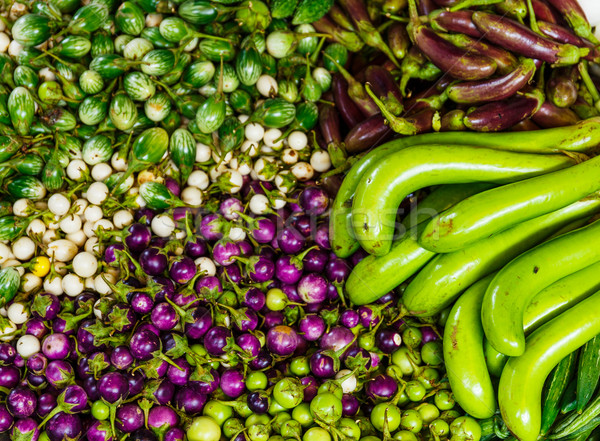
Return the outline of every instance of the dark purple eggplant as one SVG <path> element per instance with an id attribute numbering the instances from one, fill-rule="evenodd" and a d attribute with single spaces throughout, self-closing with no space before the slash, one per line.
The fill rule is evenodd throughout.
<path id="1" fill-rule="evenodd" d="M 332 81 L 332 89 L 336 108 L 347 126 L 350 127 L 354 127 L 365 119 L 364 116 L 360 110 L 348 95 L 348 84 L 340 74 L 334 74 Z"/>
<path id="2" fill-rule="evenodd" d="M 458 103 L 469 104 L 484 102 L 499 101 L 511 97 L 524 87 L 531 79 L 536 70 L 535 64 L 533 60 L 524 57 L 517 68 L 512 72 L 503 76 L 484 80 L 469 82 L 460 82 L 449 86 L 446 92 L 449 98 L 453 101 Z"/>
<path id="3" fill-rule="evenodd" d="M 532 94 L 517 95 L 505 100 L 488 103 L 468 111 L 464 120 L 466 126 L 472 130 L 482 132 L 489 132 L 506 130 L 514 126 L 518 123 L 529 118 L 538 111 L 543 102 L 543 94 L 535 90 Z"/>
<path id="4" fill-rule="evenodd" d="M 538 28 L 543 35 L 560 43 L 571 44 L 581 48 L 589 48 L 590 50 L 589 54 L 584 57 L 587 60 L 596 62 L 600 61 L 600 51 L 593 43 L 586 39 L 576 35 L 569 29 L 557 24 L 542 21 L 538 21 Z"/>
<path id="5" fill-rule="evenodd" d="M 340 131 L 340 118 L 337 110 L 332 104 L 324 104 L 320 107 L 319 116 L 319 127 L 324 140 L 327 146 L 331 144 L 338 144 L 342 142 Z"/>
<path id="6" fill-rule="evenodd" d="M 501 48 L 483 41 L 480 39 L 475 39 L 463 34 L 441 34 L 441 36 L 460 48 L 471 51 L 481 55 L 489 57 L 495 61 L 497 68 L 496 74 L 505 75 L 513 71 L 518 66 L 518 60 L 513 54 Z"/>
<path id="7" fill-rule="evenodd" d="M 414 128 L 415 134 L 419 134 L 434 131 L 439 131 L 441 121 L 439 113 L 435 109 L 429 108 L 424 108 L 405 117 L 406 123 L 411 124 Z"/>
<path id="8" fill-rule="evenodd" d="M 575 112 L 567 108 L 559 108 L 549 101 L 545 101 L 537 112 L 532 117 L 533 122 L 534 122 L 542 128 L 550 128 L 568 126 L 573 125 L 580 121 L 580 119 Z"/>
<path id="9" fill-rule="evenodd" d="M 371 88 L 377 97 L 384 102 L 387 108 L 391 110 L 395 115 L 399 115 L 403 109 L 403 96 L 394 79 L 389 71 L 382 67 L 373 65 L 368 67 L 365 72 L 365 80 L 370 84 Z"/>
<path id="10" fill-rule="evenodd" d="M 351 18 L 356 28 L 357 33 L 367 45 L 372 47 L 382 52 L 391 59 L 398 68 L 399 64 L 389 47 L 385 42 L 377 28 L 372 23 L 365 4 L 362 0 L 341 0 L 338 2 Z"/>
<path id="11" fill-rule="evenodd" d="M 541 128 L 530 119 L 526 119 L 518 123 L 514 126 L 510 128 L 510 131 L 531 131 L 540 130 Z"/>
<path id="12" fill-rule="evenodd" d="M 358 153 L 372 148 L 382 144 L 389 140 L 395 132 L 386 124 L 386 120 L 381 114 L 377 114 L 354 126 L 347 135 L 344 142 L 347 151 L 352 154 Z"/>
<path id="13" fill-rule="evenodd" d="M 533 9 L 536 19 L 552 23 L 557 23 L 557 18 L 554 12 L 547 4 L 542 1 L 538 0 L 532 0 L 532 5 Z"/>
<path id="14" fill-rule="evenodd" d="M 561 16 L 565 18 L 568 23 L 578 36 L 585 38 L 591 41 L 595 44 L 600 44 L 600 43 L 596 38 L 582 8 L 579 4 L 577 0 L 547 0 L 548 3 L 556 9 Z"/>
<path id="15" fill-rule="evenodd" d="M 354 32 L 346 30 L 338 26 L 328 17 L 326 16 L 312 23 L 313 27 L 320 33 L 328 34 L 330 38 L 346 47 L 350 52 L 357 52 L 361 50 L 364 44 L 361 38 Z"/>
<path id="16" fill-rule="evenodd" d="M 420 14 L 423 15 L 429 15 L 430 13 L 438 8 L 435 1 L 433 0 L 418 0 L 418 9 Z"/>
<path id="17" fill-rule="evenodd" d="M 562 108 L 567 108 L 574 104 L 577 99 L 578 93 L 578 79 L 579 75 L 576 67 L 564 67 L 562 68 L 553 69 L 546 84 L 546 95 L 548 100 L 552 102 L 556 106 Z"/>
<path id="18" fill-rule="evenodd" d="M 399 59 L 403 59 L 406 55 L 411 45 L 410 39 L 407 32 L 404 24 L 400 23 L 394 23 L 388 28 L 387 33 L 388 43 L 390 48 L 398 60 Z"/>
<path id="19" fill-rule="evenodd" d="M 440 130 L 441 132 L 448 131 L 465 131 L 466 127 L 464 123 L 465 112 L 460 109 L 455 109 L 445 113 L 441 118 L 441 125 Z"/>
<path id="20" fill-rule="evenodd" d="M 435 4 L 436 4 L 440 7 L 444 8 L 448 8 L 454 6 L 462 0 L 434 0 Z"/>
<path id="21" fill-rule="evenodd" d="M 347 70 L 331 57 L 325 54 L 336 66 L 338 70 L 347 84 L 347 93 L 350 98 L 356 105 L 365 117 L 369 117 L 379 112 L 377 106 L 369 96 L 366 91 L 362 83 L 353 77 Z"/>
<path id="22" fill-rule="evenodd" d="M 581 48 L 571 45 L 558 43 L 537 34 L 527 27 L 515 21 L 505 17 L 480 11 L 473 13 L 473 20 L 475 24 L 484 34 L 484 38 L 493 43 L 512 52 L 531 58 L 539 59 L 555 66 L 572 65 L 576 63 L 590 52 L 588 48 Z"/>
<path id="23" fill-rule="evenodd" d="M 436 10 L 429 16 L 429 23 L 434 30 L 440 32 L 451 32 L 464 34 L 476 38 L 480 38 L 482 34 L 472 21 L 472 17 L 473 11 L 469 10 L 464 10 L 451 12 L 447 10 Z"/>

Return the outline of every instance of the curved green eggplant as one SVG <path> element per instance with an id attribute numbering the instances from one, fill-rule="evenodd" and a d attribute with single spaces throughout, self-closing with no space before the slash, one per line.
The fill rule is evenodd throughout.
<path id="1" fill-rule="evenodd" d="M 35 102 L 29 90 L 21 86 L 13 89 L 8 98 L 7 107 L 13 126 L 19 135 L 24 136 L 30 134 L 30 129 L 33 123 L 35 112 Z"/>

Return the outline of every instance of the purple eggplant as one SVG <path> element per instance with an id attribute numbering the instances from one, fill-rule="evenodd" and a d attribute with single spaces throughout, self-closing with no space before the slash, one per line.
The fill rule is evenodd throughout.
<path id="1" fill-rule="evenodd" d="M 544 2 L 541 0 L 531 0 L 532 5 L 534 14 L 537 20 L 540 20 L 552 23 L 557 23 L 559 18 L 555 12 Z"/>
<path id="2" fill-rule="evenodd" d="M 204 338 L 204 344 L 206 349 L 209 354 L 217 356 L 225 354 L 225 348 L 228 344 L 227 340 L 232 337 L 231 331 L 225 327 L 219 326 L 214 326 L 207 332 Z"/>
<path id="3" fill-rule="evenodd" d="M 378 349 L 383 353 L 390 354 L 394 352 L 399 349 L 402 342 L 402 338 L 397 330 L 386 328 L 382 328 L 377 331 L 375 335 L 375 343 Z"/>
<path id="4" fill-rule="evenodd" d="M 578 36 L 585 38 L 591 41 L 596 45 L 600 43 L 595 36 L 583 10 L 577 0 L 547 0 L 549 4 L 555 8 L 558 12 L 569 24 Z"/>
<path id="5" fill-rule="evenodd" d="M 310 341 L 317 341 L 324 333 L 326 329 L 326 324 L 324 320 L 319 316 L 315 314 L 308 314 L 299 321 L 298 325 L 298 329 L 305 340 Z"/>
<path id="6" fill-rule="evenodd" d="M 208 399 L 207 395 L 201 393 L 190 387 L 184 387 L 177 390 L 174 399 L 174 403 L 177 408 L 189 415 L 195 415 L 201 413 Z M 167 434 L 165 434 L 165 441 L 167 438 Z M 170 429 L 175 431 L 176 428 Z"/>
<path id="7" fill-rule="evenodd" d="M 62 388 L 71 382 L 74 378 L 75 373 L 71 364 L 63 360 L 56 360 L 49 362 L 46 368 L 45 375 L 49 383 L 58 388 Z"/>
<path id="8" fill-rule="evenodd" d="M 344 394 L 342 397 L 342 415 L 345 417 L 351 417 L 355 416 L 358 412 L 360 407 L 360 403 L 358 399 L 355 395 L 351 394 Z"/>
<path id="9" fill-rule="evenodd" d="M 101 377 L 98 382 L 98 389 L 100 394 L 103 399 L 110 403 L 114 403 L 126 397 L 129 392 L 129 385 L 126 377 L 122 374 L 118 372 L 109 372 Z"/>
<path id="10" fill-rule="evenodd" d="M 181 357 L 171 361 L 174 364 L 170 364 L 167 371 L 167 377 L 171 383 L 178 387 L 187 385 L 192 368 L 185 358 Z"/>
<path id="11" fill-rule="evenodd" d="M 393 130 L 385 123 L 385 119 L 381 114 L 377 114 L 353 126 L 346 136 L 344 141 L 346 148 L 350 153 L 354 154 L 362 152 L 378 146 L 388 141 L 393 135 Z"/>
<path id="12" fill-rule="evenodd" d="M 506 100 L 489 103 L 481 106 L 468 112 L 465 117 L 465 125 L 472 130 L 484 132 L 505 130 L 530 117 L 538 111 L 543 102 L 543 97 L 541 93 L 532 94 L 525 95 L 517 95 Z"/>
<path id="13" fill-rule="evenodd" d="M 45 429 L 50 441 L 62 441 L 70 439 L 74 440 L 78 440 L 82 434 L 83 428 L 81 418 L 75 414 L 69 414 L 64 412 L 60 412 L 50 419 L 47 423 Z"/>
<path id="14" fill-rule="evenodd" d="M 445 39 L 462 49 L 474 52 L 474 53 L 491 58 L 497 65 L 496 74 L 505 75 L 511 73 L 518 65 L 518 60 L 512 53 L 497 46 L 488 43 L 479 38 L 473 38 L 463 34 L 439 34 Z"/>
<path id="15" fill-rule="evenodd" d="M 340 116 L 337 108 L 330 104 L 324 104 L 320 107 L 319 116 L 319 127 L 324 140 L 327 146 L 334 145 L 339 145 L 342 141 L 340 129 Z"/>
<path id="16" fill-rule="evenodd" d="M 562 68 L 553 69 L 546 84 L 546 95 L 548 100 L 558 107 L 563 108 L 567 108 L 574 104 L 578 96 L 578 83 L 579 75 L 578 70 L 574 67 L 566 67 Z"/>
<path id="17" fill-rule="evenodd" d="M 156 334 L 147 329 L 138 329 L 132 336 L 129 345 L 130 352 L 135 359 L 146 361 L 151 359 L 154 357 L 153 353 L 160 349 L 160 340 Z"/>
<path id="18" fill-rule="evenodd" d="M 451 100 L 458 103 L 467 104 L 472 104 L 487 101 L 499 101 L 511 97 L 524 87 L 532 78 L 536 70 L 535 64 L 532 59 L 523 58 L 520 62 L 519 66 L 511 73 L 500 77 L 472 82 L 462 82 L 449 86 L 446 92 Z"/>
<path id="19" fill-rule="evenodd" d="M 19 369 L 15 366 L 11 365 L 2 365 L 0 368 L 0 387 L 11 389 L 15 387 L 19 384 L 20 378 L 20 373 Z"/>
<path id="20" fill-rule="evenodd" d="M 365 3 L 360 0 L 341 0 L 339 3 L 343 9 L 347 12 L 354 24 L 356 29 L 356 32 L 366 44 L 378 50 L 383 53 L 398 67 L 400 67 L 394 55 L 387 44 L 386 44 L 378 30 L 372 23 Z"/>
<path id="21" fill-rule="evenodd" d="M 353 342 L 354 338 L 354 334 L 348 328 L 341 326 L 335 326 L 330 331 L 323 335 L 320 341 L 320 348 L 327 350 L 339 351 L 345 348 L 349 348 L 349 345 Z"/>
<path id="22" fill-rule="evenodd" d="M 460 48 L 442 38 L 431 29 L 420 23 L 413 0 L 409 4 L 410 8 L 411 22 L 409 26 L 409 32 L 416 46 L 439 68 L 444 72 L 457 79 L 466 80 L 479 80 L 490 77 L 495 72 L 497 67 L 495 62 L 491 58 L 471 52 Z"/>
<path id="23" fill-rule="evenodd" d="M 411 45 L 410 39 L 406 29 L 405 25 L 401 23 L 393 23 L 388 27 L 387 35 L 389 46 L 392 52 L 393 52 L 397 59 L 403 59 L 406 55 Z"/>
<path id="24" fill-rule="evenodd" d="M 320 350 L 311 355 L 309 362 L 311 373 L 315 376 L 319 378 L 330 378 L 336 375 L 336 365 L 335 361 L 331 355 L 324 351 Z"/>
<path id="25" fill-rule="evenodd" d="M 369 66 L 365 72 L 365 79 L 369 84 L 372 90 L 375 94 L 386 106 L 391 112 L 397 115 L 401 113 L 403 109 L 403 96 L 396 82 L 390 72 L 386 69 L 380 66 Z"/>
<path id="26" fill-rule="evenodd" d="M 473 10 L 451 11 L 440 9 L 433 12 L 429 17 L 429 23 L 434 30 L 440 32 L 448 32 L 464 34 L 476 38 L 481 38 L 482 34 L 472 21 Z"/>
<path id="27" fill-rule="evenodd" d="M 550 128 L 568 126 L 573 125 L 580 121 L 580 119 L 575 112 L 567 108 L 559 108 L 549 101 L 545 101 L 536 113 L 532 117 L 533 121 L 542 128 Z"/>
<path id="28" fill-rule="evenodd" d="M 340 115 L 348 127 L 353 127 L 363 121 L 365 117 L 359 108 L 350 97 L 348 93 L 348 84 L 344 78 L 339 73 L 335 73 L 332 79 L 332 90 L 336 107 Z"/>
<path id="29" fill-rule="evenodd" d="M 8 410 L 4 404 L 0 404 L 0 433 L 2 433 L 8 431 L 13 424 L 14 420 L 14 418 Z"/>
<path id="30" fill-rule="evenodd" d="M 31 390 L 26 388 L 18 387 L 19 388 L 12 389 L 6 398 L 6 406 L 12 415 L 18 418 L 25 418 L 34 414 L 37 404 L 37 398 L 35 393 Z"/>
<path id="31" fill-rule="evenodd" d="M 87 441 L 114 441 L 112 434 L 112 430 L 109 421 L 95 421 L 89 427 L 86 432 Z"/>
<path id="32" fill-rule="evenodd" d="M 555 23 L 551 23 L 543 21 L 538 21 L 537 24 L 539 29 L 543 35 L 547 37 L 560 43 L 569 44 L 580 47 L 589 47 L 582 38 L 574 34 L 571 30 L 564 27 L 560 25 Z"/>
<path id="33" fill-rule="evenodd" d="M 323 276 L 315 273 L 311 273 L 302 277 L 298 283 L 297 287 L 300 298 L 306 303 L 310 304 L 323 302 L 327 297 L 327 282 Z"/>
<path id="34" fill-rule="evenodd" d="M 298 337 L 295 330 L 289 326 L 281 325 L 272 327 L 267 333 L 266 340 L 267 349 L 272 353 L 281 356 L 289 356 L 295 351 L 298 344 Z"/>
<path id="35" fill-rule="evenodd" d="M 245 389 L 244 376 L 242 372 L 238 370 L 234 369 L 226 369 L 221 375 L 221 383 L 220 381 L 221 388 L 224 394 L 229 397 L 234 399 L 240 397 L 244 393 Z"/>
<path id="36" fill-rule="evenodd" d="M 151 233 L 150 229 L 146 226 L 139 223 L 133 223 L 127 230 L 128 233 L 125 237 L 124 241 L 127 247 L 132 253 L 137 254 L 141 253 L 145 249 L 149 246 L 151 238 Z"/>
<path id="37" fill-rule="evenodd" d="M 561 44 L 548 39 L 537 34 L 529 28 L 515 21 L 505 17 L 480 11 L 473 13 L 473 21 L 480 31 L 484 32 L 484 38 L 500 47 L 527 57 L 541 60 L 555 66 L 573 65 L 577 63 L 581 57 L 585 57 L 589 53 L 589 49 L 566 44 Z"/>
<path id="38" fill-rule="evenodd" d="M 391 399 L 396 393 L 398 389 L 398 385 L 395 379 L 385 374 L 380 374 L 367 381 L 365 385 L 365 391 L 368 397 L 375 401 Z"/>
<path id="39" fill-rule="evenodd" d="M 179 317 L 174 307 L 170 304 L 166 302 L 161 302 L 154 307 L 150 315 L 151 322 L 160 330 L 165 331 L 171 330 L 176 326 L 179 321 Z"/>

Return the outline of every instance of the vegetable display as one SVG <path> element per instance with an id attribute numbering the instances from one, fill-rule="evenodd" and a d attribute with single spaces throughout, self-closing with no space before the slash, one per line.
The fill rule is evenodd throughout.
<path id="1" fill-rule="evenodd" d="M 593 5 L 575 0 L 128 0 L 19 0 L 0 4 L 0 438 L 18 441 L 397 441 L 596 440 L 600 435 L 600 287 L 598 150 L 600 146 L 600 46 Z"/>

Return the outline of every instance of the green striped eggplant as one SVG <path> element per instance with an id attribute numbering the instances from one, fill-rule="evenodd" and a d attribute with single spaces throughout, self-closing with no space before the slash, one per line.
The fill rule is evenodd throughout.
<path id="1" fill-rule="evenodd" d="M 72 134 L 83 141 L 89 139 L 94 136 L 97 129 L 95 126 L 85 125 L 79 125 L 73 130 Z"/>
<path id="2" fill-rule="evenodd" d="M 317 36 L 312 35 L 298 39 L 298 44 L 296 50 L 299 54 L 304 55 L 304 56 L 313 54 L 317 49 L 319 45 L 319 40 Z M 315 28 L 310 24 L 302 24 L 297 26 L 295 30 L 296 34 L 312 34 L 316 33 Z"/>
<path id="3" fill-rule="evenodd" d="M 108 137 L 100 134 L 89 139 L 83 144 L 82 151 L 82 158 L 87 164 L 92 166 L 104 162 L 108 162 L 112 156 L 113 152 L 112 143 Z"/>
<path id="4" fill-rule="evenodd" d="M 65 154 L 68 162 L 72 159 L 77 159 L 81 158 L 81 154 L 82 144 L 80 140 L 74 136 L 72 136 L 69 134 L 62 134 L 58 133 L 57 136 L 59 143 L 59 147 Z"/>
<path id="5" fill-rule="evenodd" d="M 79 78 L 79 84 L 82 90 L 86 93 L 91 95 L 96 94 L 102 91 L 104 87 L 104 81 L 101 75 L 97 72 L 93 70 L 86 70 Z"/>
<path id="6" fill-rule="evenodd" d="M 204 25 L 214 22 L 219 16 L 219 12 L 216 6 L 204 0 L 186 0 L 178 6 L 178 15 L 188 22 L 197 25 Z"/>
<path id="7" fill-rule="evenodd" d="M 162 210 L 174 207 L 185 206 L 185 205 L 181 200 L 171 193 L 165 185 L 157 182 L 143 182 L 139 188 L 139 193 L 146 203 L 149 208 L 157 210 Z"/>
<path id="8" fill-rule="evenodd" d="M 20 275 L 17 269 L 13 267 L 7 267 L 0 270 L 0 305 L 4 306 L 5 305 L 12 300 L 13 300 L 17 293 L 20 286 Z M 1 220 L 5 218 L 0 218 L 0 225 L 2 224 Z"/>
<path id="9" fill-rule="evenodd" d="M 66 184 L 65 177 L 66 179 L 65 168 L 60 163 L 58 156 L 59 151 L 55 151 L 46 163 L 41 176 L 42 183 L 49 192 L 57 192 Z"/>
<path id="10" fill-rule="evenodd" d="M 25 47 L 30 47 L 39 45 L 49 39 L 54 28 L 52 21 L 49 17 L 37 14 L 25 14 L 16 20 L 11 30 L 12 38 Z"/>
<path id="11" fill-rule="evenodd" d="M 44 81 L 39 87 L 37 93 L 39 99 L 44 103 L 48 104 L 55 105 L 61 102 L 64 96 L 63 91 L 61 86 L 58 82 L 54 81 Z"/>
<path id="12" fill-rule="evenodd" d="M 130 67 L 137 63 L 126 59 L 117 54 L 105 54 L 95 57 L 90 63 L 89 68 L 99 73 L 103 79 L 114 79 L 124 74 Z"/>
<path id="13" fill-rule="evenodd" d="M 78 116 L 82 123 L 91 126 L 98 124 L 107 117 L 108 108 L 108 104 L 105 96 L 100 94 L 98 95 L 86 97 L 81 103 L 78 109 Z"/>
<path id="14" fill-rule="evenodd" d="M 62 13 L 58 7 L 52 2 L 35 1 L 31 6 L 30 12 L 33 14 L 37 14 L 42 15 L 54 20 L 58 21 L 62 20 Z"/>
<path id="15" fill-rule="evenodd" d="M 14 127 L 18 134 L 24 136 L 29 134 L 31 126 L 32 126 L 35 113 L 35 102 L 29 90 L 21 86 L 13 89 L 9 96 L 7 103 L 7 107 L 13 127 Z"/>
<path id="16" fill-rule="evenodd" d="M 185 117 L 192 120 L 195 119 L 198 107 L 206 100 L 203 96 L 196 94 L 185 94 L 187 95 L 177 97 L 178 99 L 174 101 L 179 112 Z"/>
<path id="17" fill-rule="evenodd" d="M 313 77 L 307 69 L 307 73 L 303 81 L 301 89 L 301 94 L 306 101 L 311 102 L 317 102 L 321 98 L 323 91 L 320 85 Z"/>
<path id="18" fill-rule="evenodd" d="M 52 4 L 60 11 L 63 13 L 70 13 L 76 10 L 80 5 L 80 1 L 78 0 L 52 0 Z"/>
<path id="19" fill-rule="evenodd" d="M 222 90 L 226 93 L 230 93 L 237 89 L 240 85 L 240 81 L 238 77 L 234 67 L 229 64 L 225 63 L 222 70 Z"/>
<path id="20" fill-rule="evenodd" d="M 114 40 L 115 51 L 116 53 L 123 54 L 125 46 L 130 42 L 135 39 L 135 37 L 127 34 L 119 34 Z"/>
<path id="21" fill-rule="evenodd" d="M 43 169 L 45 163 L 43 159 L 38 155 L 34 153 L 28 153 L 14 158 L 2 164 L 12 167 L 21 174 L 31 176 L 36 176 L 40 174 Z"/>
<path id="22" fill-rule="evenodd" d="M 247 114 L 251 113 L 252 109 L 252 104 L 253 100 L 249 93 L 242 89 L 238 89 L 231 93 L 228 97 L 229 103 L 236 112 L 243 114 Z"/>
<path id="23" fill-rule="evenodd" d="M 48 110 L 41 116 L 40 120 L 46 125 L 54 131 L 68 132 L 74 129 L 77 125 L 77 121 L 74 115 L 70 112 L 64 108 L 60 107 L 55 107 Z"/>
<path id="24" fill-rule="evenodd" d="M 181 127 L 182 121 L 181 116 L 179 112 L 171 112 L 160 122 L 160 126 L 168 132 L 170 137 L 176 129 Z"/>
<path id="25" fill-rule="evenodd" d="M 158 27 L 147 27 L 141 32 L 141 37 L 146 39 L 152 43 L 154 47 L 161 49 L 166 49 L 173 48 L 177 47 L 177 45 L 165 39 L 160 33 Z"/>
<path id="26" fill-rule="evenodd" d="M 290 80 L 282 80 L 278 82 L 278 96 L 282 98 L 286 101 L 290 103 L 295 103 L 298 99 L 299 95 L 299 91 L 297 86 L 295 82 Z"/>
<path id="27" fill-rule="evenodd" d="M 271 22 L 271 17 L 269 8 L 266 3 L 259 0 L 246 0 L 239 5 L 240 7 L 236 13 L 236 19 L 241 25 L 242 31 L 250 33 L 260 30 L 266 30 Z M 226 3 L 223 1 L 219 1 L 219 3 Z"/>
<path id="28" fill-rule="evenodd" d="M 9 181 L 6 187 L 7 192 L 14 198 L 25 198 L 35 200 L 41 200 L 46 194 L 46 189 L 40 180 L 32 176 L 22 175 L 14 178 Z"/>
<path id="29" fill-rule="evenodd" d="M 218 130 L 219 140 L 223 152 L 230 152 L 241 146 L 241 145 L 244 140 L 244 127 L 235 116 L 228 116 Z"/>
<path id="30" fill-rule="evenodd" d="M 206 134 L 211 133 L 219 128 L 225 119 L 226 115 L 226 103 L 222 93 L 216 93 L 211 96 L 199 106 L 196 115 L 196 122 L 201 132 Z"/>
<path id="31" fill-rule="evenodd" d="M 7 106 L 8 98 L 8 92 L 0 92 L 0 123 L 3 124 L 9 124 L 11 123 L 10 116 Z"/>
<path id="32" fill-rule="evenodd" d="M 109 115 L 110 119 L 116 128 L 123 131 L 128 131 L 133 127 L 138 116 L 137 108 L 134 102 L 124 91 L 120 91 L 115 95 L 111 101 L 109 109 Z"/>
<path id="33" fill-rule="evenodd" d="M 242 48 L 236 56 L 235 65 L 237 76 L 242 84 L 249 86 L 255 85 L 262 73 L 263 67 L 260 54 L 254 46 L 251 46 L 247 48 Z"/>
<path id="34" fill-rule="evenodd" d="M 175 66 L 175 56 L 172 51 L 165 49 L 157 49 L 149 52 L 142 58 L 141 68 L 142 72 L 148 75 L 159 76 L 166 74 Z"/>
<path id="35" fill-rule="evenodd" d="M 143 168 L 149 165 L 158 163 L 167 151 L 169 144 L 169 137 L 167 133 L 164 129 L 155 127 L 144 131 L 137 137 L 133 144 L 129 161 L 130 169 L 142 167 Z"/>
<path id="36" fill-rule="evenodd" d="M 179 170 L 180 174 L 180 181 L 182 184 L 186 182 L 193 169 L 195 160 L 196 150 L 196 142 L 192 134 L 186 129 L 181 128 L 174 131 L 170 136 L 169 149 L 171 158 Z"/>
<path id="37" fill-rule="evenodd" d="M 122 180 L 122 179 L 125 174 L 124 172 L 118 172 L 112 174 L 107 178 L 105 182 L 112 194 L 116 195 L 120 195 L 125 193 L 132 187 L 134 182 L 133 178 Z"/>
<path id="38" fill-rule="evenodd" d="M 67 29 L 69 33 L 74 34 L 85 35 L 89 33 L 94 32 L 107 22 L 109 17 L 109 9 L 104 5 L 96 2 L 80 7 L 74 14 L 69 24 Z"/>
<path id="39" fill-rule="evenodd" d="M 215 75 L 216 69 L 213 61 L 203 60 L 193 62 L 189 65 L 184 72 L 182 79 L 183 84 L 195 88 L 199 88 L 209 83 Z"/>
<path id="40" fill-rule="evenodd" d="M 92 57 L 97 57 L 101 55 L 114 54 L 115 50 L 114 43 L 109 33 L 103 30 L 100 30 L 94 33 L 91 44 L 91 53 Z"/>
<path id="41" fill-rule="evenodd" d="M 151 120 L 155 122 L 159 122 L 165 119 L 171 110 L 171 101 L 169 97 L 166 93 L 161 93 L 156 94 L 150 98 L 144 103 L 144 107 L 145 115 Z"/>
<path id="42" fill-rule="evenodd" d="M 296 112 L 294 124 L 293 123 L 294 128 L 301 128 L 307 131 L 312 130 L 316 125 L 318 121 L 318 109 L 317 105 L 313 102 L 302 102 L 296 106 Z"/>
<path id="43" fill-rule="evenodd" d="M 142 37 L 138 37 L 133 39 L 126 44 L 123 49 L 122 53 L 125 58 L 131 60 L 141 60 L 146 54 L 154 49 L 154 47 L 150 41 Z"/>
<path id="44" fill-rule="evenodd" d="M 60 41 L 60 43 L 48 51 L 57 55 L 76 59 L 80 59 L 89 53 L 92 47 L 92 42 L 87 37 L 75 35 L 69 35 Z"/>
<path id="45" fill-rule="evenodd" d="M 258 122 L 270 128 L 281 128 L 291 124 L 294 120 L 296 113 L 296 109 L 294 105 L 281 98 L 266 99 L 255 111 L 251 116 L 251 120 L 254 122 Z"/>
<path id="46" fill-rule="evenodd" d="M 27 66 L 17 66 L 13 73 L 13 77 L 15 86 L 22 86 L 30 90 L 34 90 L 38 87 L 39 81 L 39 77 L 35 71 L 31 68 Z"/>
<path id="47" fill-rule="evenodd" d="M 236 52 L 234 45 L 228 41 L 209 39 L 202 39 L 199 44 L 199 51 L 208 59 L 214 62 L 219 62 L 222 60 L 226 62 L 231 61 L 235 58 Z"/>
<path id="48" fill-rule="evenodd" d="M 136 71 L 127 74 L 124 79 L 123 84 L 125 92 L 135 101 L 145 101 L 152 97 L 156 92 L 156 87 L 155 85 L 148 75 L 141 72 Z"/>
<path id="49" fill-rule="evenodd" d="M 160 79 L 163 84 L 169 85 L 173 85 L 177 83 L 181 78 L 185 69 L 189 65 L 192 60 L 192 56 L 187 52 L 183 52 L 177 57 L 175 65 L 171 71 L 164 75 Z M 186 94 L 191 91 L 186 90 Z"/>
<path id="50" fill-rule="evenodd" d="M 44 67 L 51 67 L 50 62 L 43 57 L 43 52 L 33 47 L 23 48 L 15 57 L 15 61 L 20 65 L 25 65 L 36 69 L 40 69 Z"/>
<path id="51" fill-rule="evenodd" d="M 63 98 L 71 108 L 77 108 L 79 102 L 83 100 L 86 96 L 86 94 L 77 83 L 67 80 L 61 76 L 57 75 L 62 86 L 62 89 L 66 98 Z"/>
<path id="52" fill-rule="evenodd" d="M 267 52 L 263 52 L 261 55 L 261 60 L 263 68 L 263 73 L 276 77 L 278 72 L 277 66 L 277 62 L 274 57 Z"/>
<path id="53" fill-rule="evenodd" d="M 183 40 L 195 37 L 195 32 L 186 21 L 178 17 L 171 16 L 162 20 L 159 26 L 159 33 L 167 40 L 174 43 L 179 43 Z"/>
<path id="54" fill-rule="evenodd" d="M 126 34 L 134 36 L 138 36 L 145 27 L 145 16 L 143 10 L 136 4 L 130 1 L 124 1 L 118 8 L 115 14 L 115 22 L 119 30 Z"/>
<path id="55" fill-rule="evenodd" d="M 15 87 L 13 80 L 13 72 L 15 68 L 15 63 L 9 55 L 4 53 L 0 53 L 0 83 L 7 84 L 11 89 Z"/>

